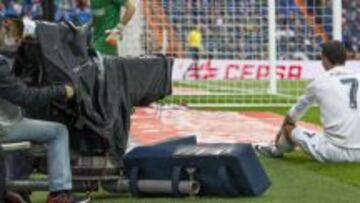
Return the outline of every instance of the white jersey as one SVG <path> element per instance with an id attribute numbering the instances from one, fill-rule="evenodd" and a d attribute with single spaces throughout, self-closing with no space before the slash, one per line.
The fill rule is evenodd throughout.
<path id="1" fill-rule="evenodd" d="M 320 107 L 321 121 L 323 125 L 325 138 L 334 145 L 341 147 L 354 149 L 355 148 L 360 148 L 360 92 L 359 88 L 360 78 L 360 74 L 356 74 L 345 68 L 340 66 L 332 69 L 317 78 L 306 87 L 305 93 L 293 107 L 289 111 L 288 115 L 293 121 L 297 122 L 306 111 L 313 103 L 317 103 Z"/>

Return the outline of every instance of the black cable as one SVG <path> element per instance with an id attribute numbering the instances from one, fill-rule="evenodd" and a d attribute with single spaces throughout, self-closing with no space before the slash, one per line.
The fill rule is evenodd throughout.
<path id="1" fill-rule="evenodd" d="M 54 0 L 42 0 L 41 2 L 42 12 L 43 10 L 43 15 L 42 19 L 46 21 L 52 21 L 50 22 L 54 21 L 55 18 L 54 18 L 56 10 L 55 4 Z"/>

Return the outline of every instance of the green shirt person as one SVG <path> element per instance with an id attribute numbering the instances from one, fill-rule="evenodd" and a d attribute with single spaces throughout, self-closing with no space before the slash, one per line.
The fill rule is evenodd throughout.
<path id="1" fill-rule="evenodd" d="M 110 30 L 111 31 L 115 31 L 121 38 L 121 33 L 124 27 L 131 19 L 135 12 L 135 7 L 132 0 L 91 0 L 91 7 L 93 15 L 93 43 L 97 51 L 103 54 L 113 55 L 117 55 L 117 45 L 109 45 L 106 41 Z M 121 8 L 123 7 L 126 9 L 124 14 L 121 18 Z"/>

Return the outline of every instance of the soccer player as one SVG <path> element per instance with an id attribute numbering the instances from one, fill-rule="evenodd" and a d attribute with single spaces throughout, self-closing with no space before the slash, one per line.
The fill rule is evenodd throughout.
<path id="1" fill-rule="evenodd" d="M 290 109 L 278 134 L 274 145 L 255 145 L 255 150 L 260 154 L 271 157 L 282 157 L 284 153 L 289 152 L 298 146 L 314 159 L 320 162 L 355 162 L 360 161 L 360 95 L 359 90 L 360 74 L 356 74 L 344 67 L 346 59 L 346 51 L 344 45 L 338 41 L 331 41 L 324 44 L 322 48 L 322 61 L 325 73 L 318 77 L 306 87 L 305 93 L 294 106 Z M 323 135 L 310 132 L 297 126 L 296 123 L 313 103 L 317 103 L 320 108 L 321 120 L 324 131 Z"/>
<path id="2" fill-rule="evenodd" d="M 121 37 L 124 28 L 131 19 L 135 12 L 135 7 L 132 0 L 91 0 L 91 7 L 93 15 L 93 25 L 94 29 L 93 36 L 93 42 L 96 50 L 103 54 L 114 55 L 118 55 L 116 43 L 112 44 L 107 43 L 107 39 L 109 34 L 117 33 L 115 34 Z M 121 7 L 125 7 L 126 10 L 122 18 L 121 16 Z"/>

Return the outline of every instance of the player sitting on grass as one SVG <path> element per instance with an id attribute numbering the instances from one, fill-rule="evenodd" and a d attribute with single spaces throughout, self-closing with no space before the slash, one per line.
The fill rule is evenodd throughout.
<path id="1" fill-rule="evenodd" d="M 294 106 L 290 109 L 276 138 L 275 144 L 269 145 L 255 145 L 255 150 L 260 154 L 270 157 L 282 157 L 284 153 L 292 151 L 296 145 L 317 161 L 322 162 L 355 162 L 360 161 L 360 107 L 358 103 L 360 99 L 359 86 L 360 74 L 356 74 L 344 67 L 346 59 L 346 51 L 342 43 L 338 41 L 331 41 L 324 44 L 322 48 L 322 62 L 326 72 L 317 78 L 306 87 L 305 93 Z M 313 103 L 317 103 L 320 108 L 321 120 L 324 130 L 324 134 L 322 135 L 310 132 L 297 126 L 296 123 Z"/>

